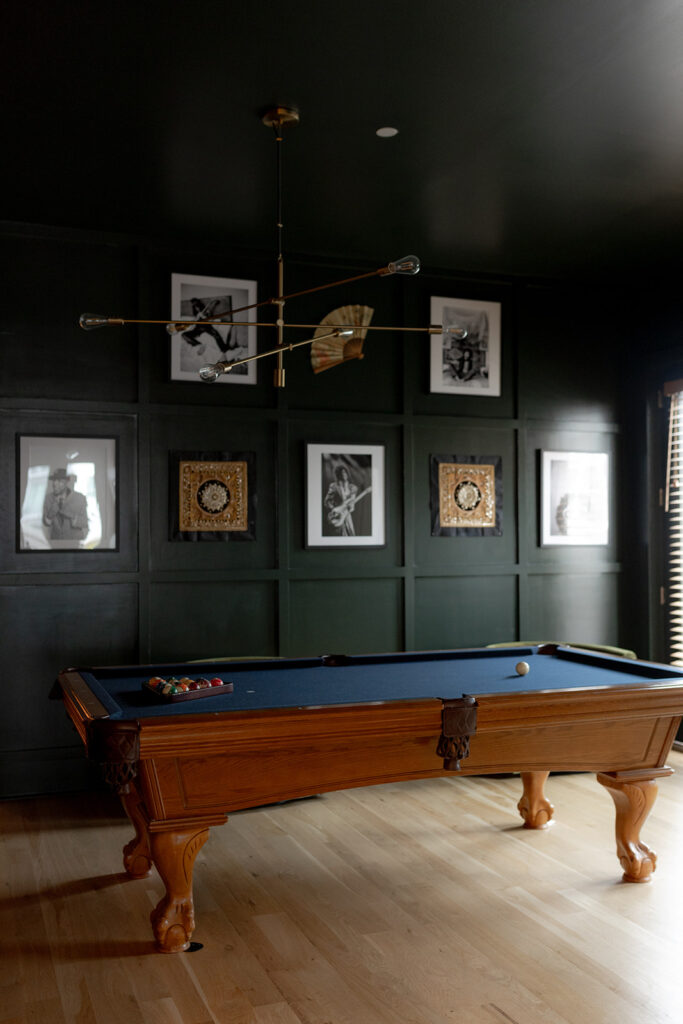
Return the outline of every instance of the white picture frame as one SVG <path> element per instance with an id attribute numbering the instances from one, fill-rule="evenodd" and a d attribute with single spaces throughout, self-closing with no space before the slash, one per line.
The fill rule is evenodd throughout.
<path id="1" fill-rule="evenodd" d="M 483 397 L 499 397 L 501 393 L 501 306 L 499 302 L 432 296 L 430 308 L 430 322 L 445 327 L 461 327 L 467 329 L 467 336 L 461 339 L 445 334 L 432 335 L 430 354 L 430 393 L 437 393 Z"/>
<path id="2" fill-rule="evenodd" d="M 306 547 L 348 548 L 353 547 L 382 547 L 385 543 L 385 450 L 383 445 L 347 444 L 307 444 Z"/>
<path id="3" fill-rule="evenodd" d="M 609 454 L 605 452 L 587 452 L 543 450 L 541 454 L 541 546 L 588 545 L 603 546 L 609 544 Z"/>
<path id="4" fill-rule="evenodd" d="M 171 380 L 200 382 L 199 369 L 204 365 L 256 355 L 257 346 L 256 327 L 239 325 L 212 325 L 211 320 L 230 321 L 233 311 L 257 303 L 257 282 L 252 280 L 212 277 L 175 273 L 171 274 L 171 321 L 206 319 L 206 327 L 196 326 L 171 334 Z M 257 379 L 256 361 L 236 367 L 230 372 L 219 377 L 217 383 L 238 384 L 255 384 Z M 252 307 L 238 314 L 236 319 L 250 323 L 256 322 L 256 310 Z"/>

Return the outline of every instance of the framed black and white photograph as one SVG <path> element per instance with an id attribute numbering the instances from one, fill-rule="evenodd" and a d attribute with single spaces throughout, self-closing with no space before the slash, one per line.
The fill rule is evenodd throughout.
<path id="1" fill-rule="evenodd" d="M 609 538 L 609 454 L 602 452 L 545 451 L 541 453 L 541 546 L 572 545 L 607 545 Z"/>
<path id="2" fill-rule="evenodd" d="M 171 451 L 169 459 L 169 539 L 175 541 L 255 541 L 256 494 L 255 452 L 199 451 Z"/>
<path id="3" fill-rule="evenodd" d="M 171 316 L 172 321 L 201 321 L 190 325 L 186 330 L 178 329 L 171 335 L 171 380 L 201 382 L 198 373 L 201 367 L 221 361 L 227 362 L 256 355 L 256 327 L 243 325 L 245 321 L 250 324 L 256 321 L 256 309 L 242 309 L 257 302 L 257 281 L 178 274 L 174 273 L 172 277 Z M 256 361 L 239 366 L 218 378 L 219 383 L 256 384 Z M 224 323 L 231 320 L 236 310 L 244 310 L 235 314 L 235 319 L 242 324 Z"/>
<path id="4" fill-rule="evenodd" d="M 439 454 L 430 456 L 430 486 L 431 536 L 468 537 L 502 536 L 503 527 L 502 458 L 498 455 L 476 455 Z"/>
<path id="5" fill-rule="evenodd" d="M 20 574 L 55 573 L 133 572 L 138 569 L 137 416 L 133 414 L 58 410 L 16 409 L 0 418 L 0 448 L 8 456 L 0 462 L 0 562 L 6 571 Z"/>
<path id="6" fill-rule="evenodd" d="M 117 505 L 117 442 L 115 437 L 19 435 L 17 439 L 18 470 L 17 551 L 76 551 L 117 550 L 119 545 Z"/>
<path id="7" fill-rule="evenodd" d="M 430 315 L 433 324 L 464 329 L 466 335 L 461 338 L 445 332 L 431 337 L 430 369 L 430 392 L 483 397 L 498 397 L 501 393 L 501 304 L 497 302 L 440 297 L 432 297 Z"/>
<path id="8" fill-rule="evenodd" d="M 306 543 L 308 547 L 382 547 L 385 542 L 384 446 L 355 444 L 343 445 L 308 444 L 307 449 Z"/>

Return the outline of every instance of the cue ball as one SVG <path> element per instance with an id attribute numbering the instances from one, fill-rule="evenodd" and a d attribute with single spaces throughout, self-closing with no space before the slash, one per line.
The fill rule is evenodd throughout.
<path id="1" fill-rule="evenodd" d="M 516 672 L 521 676 L 526 675 L 529 671 L 530 667 L 528 663 L 524 661 L 520 661 L 516 666 Z"/>

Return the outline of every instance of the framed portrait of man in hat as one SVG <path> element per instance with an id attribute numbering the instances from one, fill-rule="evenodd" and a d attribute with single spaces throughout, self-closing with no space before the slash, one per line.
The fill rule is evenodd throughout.
<path id="1" fill-rule="evenodd" d="M 43 436 L 23 435 L 18 438 L 19 504 L 19 528 L 18 547 L 20 551 L 61 550 L 115 550 L 117 546 L 116 489 L 116 439 L 111 437 Z"/>

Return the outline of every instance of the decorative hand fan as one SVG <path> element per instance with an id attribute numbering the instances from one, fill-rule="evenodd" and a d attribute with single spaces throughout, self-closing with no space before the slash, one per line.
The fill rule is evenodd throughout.
<path id="1" fill-rule="evenodd" d="M 337 309 L 326 315 L 315 332 L 314 337 L 327 333 L 331 327 L 351 327 L 355 328 L 352 338 L 329 338 L 319 341 L 314 340 L 311 346 L 311 364 L 315 374 L 355 358 L 363 359 L 362 349 L 363 343 L 375 309 L 361 305 L 348 305 Z"/>

